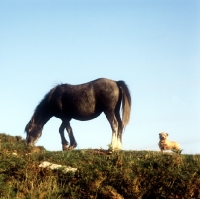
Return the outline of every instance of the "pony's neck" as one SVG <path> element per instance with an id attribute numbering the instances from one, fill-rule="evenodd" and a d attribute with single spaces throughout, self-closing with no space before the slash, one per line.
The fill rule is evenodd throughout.
<path id="1" fill-rule="evenodd" d="M 38 105 L 35 110 L 34 115 L 33 114 L 34 123 L 40 127 L 43 127 L 53 115 L 51 113 L 50 108 L 48 102 L 48 93 L 44 98 Z"/>
<path id="2" fill-rule="evenodd" d="M 49 120 L 52 116 L 48 114 L 43 114 L 39 115 L 35 113 L 33 116 L 34 122 L 36 125 L 42 128 L 43 128 L 43 127 Z"/>

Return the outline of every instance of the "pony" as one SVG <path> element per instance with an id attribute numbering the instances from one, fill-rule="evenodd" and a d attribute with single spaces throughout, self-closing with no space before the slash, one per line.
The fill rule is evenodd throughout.
<path id="1" fill-rule="evenodd" d="M 52 117 L 60 118 L 62 122 L 60 126 L 59 131 L 61 138 L 62 148 L 63 150 L 74 149 L 77 145 L 70 123 L 71 119 L 77 119 L 75 120 L 85 121 L 93 119 L 99 116 L 103 111 L 107 119 L 110 124 L 112 131 L 112 137 L 110 146 L 113 150 L 116 149 L 122 149 L 122 134 L 123 130 L 128 123 L 130 119 L 131 103 L 131 96 L 128 87 L 124 81 L 115 81 L 108 79 L 104 78 L 100 78 L 89 82 L 78 85 L 65 84 L 61 84 L 56 86 L 49 91 L 42 100 L 37 106 L 35 110 L 33 115 L 28 123 L 25 128 L 26 136 L 26 144 L 33 146 L 42 134 L 43 127 L 49 120 Z M 64 133 L 65 128 L 68 133 L 70 144 L 66 139 Z M 121 120 L 120 111 L 121 106 L 122 118 Z"/>

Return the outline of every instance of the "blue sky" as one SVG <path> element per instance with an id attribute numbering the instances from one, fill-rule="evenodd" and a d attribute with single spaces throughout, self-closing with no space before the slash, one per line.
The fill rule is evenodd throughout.
<path id="1" fill-rule="evenodd" d="M 179 142 L 184 153 L 200 153 L 200 64 L 199 59 L 200 47 L 200 1 L 178 0 L 157 1 L 153 0 L 139 0 L 123 1 L 103 0 L 83 1 L 79 0 L 67 1 L 56 0 L 42 1 L 32 0 L 28 1 L 0 0 L 0 89 L 1 93 L 0 102 L 0 132 L 12 135 L 19 135 L 25 138 L 24 130 L 25 126 L 30 119 L 36 106 L 48 91 L 57 84 L 64 83 L 77 84 L 87 82 L 100 77 L 104 77 L 116 80 L 124 80 L 129 86 L 132 97 L 132 105 L 131 120 L 123 135 L 123 150 L 158 150 L 158 134 L 162 131 L 169 132 L 169 139 Z M 79 148 L 106 148 L 111 140 L 111 129 L 103 113 L 101 116 L 94 120 L 83 122 L 72 120 L 71 123 Z M 59 137 L 58 129 L 62 121 L 53 117 L 44 127 L 43 133 L 37 145 L 42 145 L 49 150 L 61 150 L 60 135 Z"/>

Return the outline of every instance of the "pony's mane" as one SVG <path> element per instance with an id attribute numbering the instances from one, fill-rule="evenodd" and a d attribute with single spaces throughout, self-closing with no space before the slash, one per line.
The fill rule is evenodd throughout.
<path id="1" fill-rule="evenodd" d="M 59 85 L 56 86 L 49 91 L 40 102 L 37 106 L 34 111 L 34 115 L 38 113 L 40 114 L 41 113 L 46 109 L 48 105 L 53 93 L 57 87 Z"/>

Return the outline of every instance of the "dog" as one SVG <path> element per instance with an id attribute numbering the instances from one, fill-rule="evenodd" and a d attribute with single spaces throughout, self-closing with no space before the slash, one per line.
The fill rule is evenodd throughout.
<path id="1" fill-rule="evenodd" d="M 176 142 L 172 141 L 168 141 L 168 133 L 162 132 L 158 134 L 160 135 L 159 136 L 160 140 L 158 144 L 161 151 L 172 150 L 180 150 L 180 144 Z"/>

